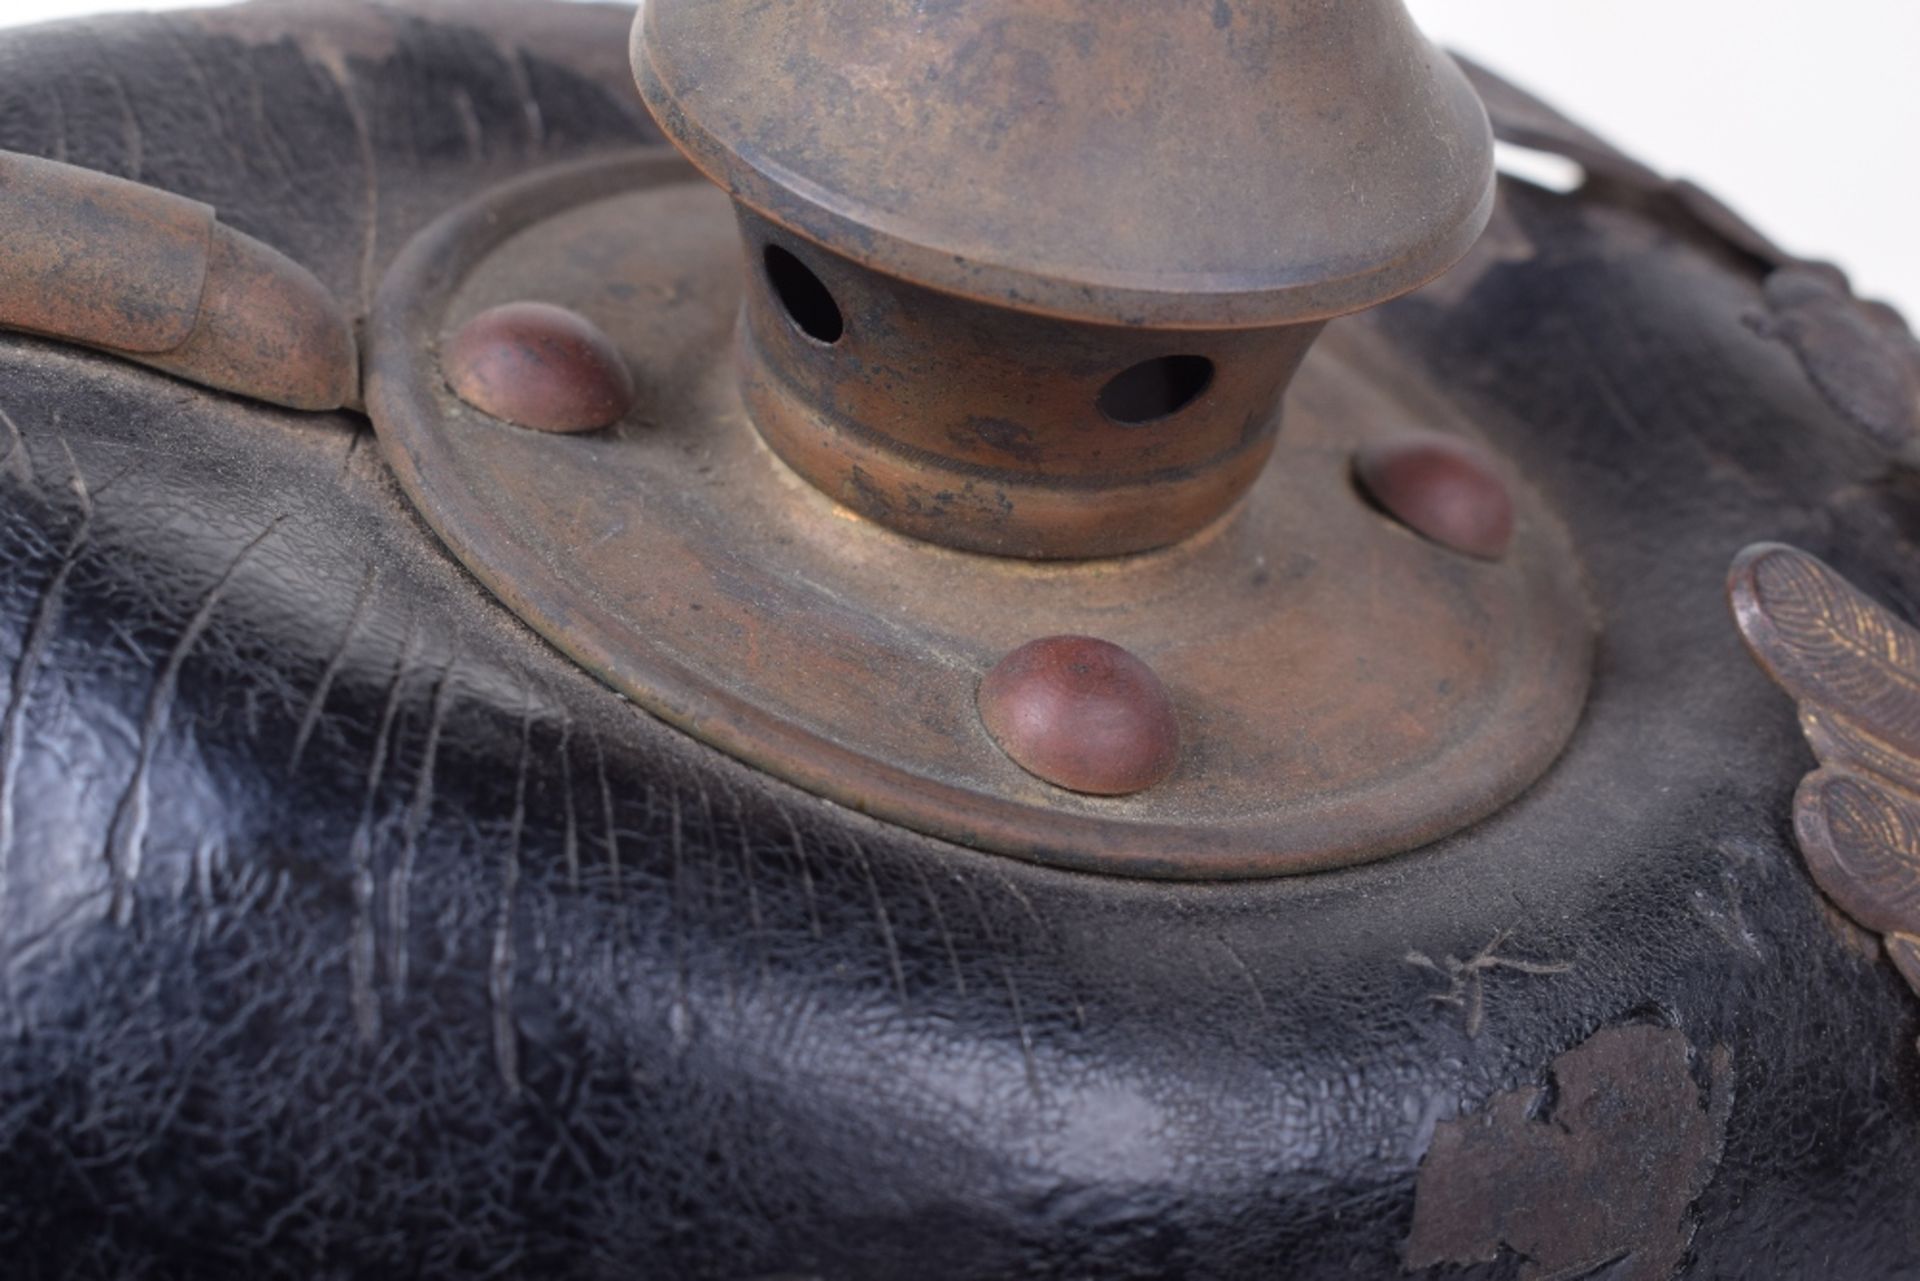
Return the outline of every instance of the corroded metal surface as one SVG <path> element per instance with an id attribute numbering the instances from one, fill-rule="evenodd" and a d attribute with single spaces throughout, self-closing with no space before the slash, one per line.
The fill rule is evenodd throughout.
<path id="1" fill-rule="evenodd" d="M 1335 324 L 1297 377 L 1288 432 L 1245 500 L 1201 533 L 1164 552 L 1107 561 L 1043 563 L 955 552 L 902 536 L 830 500 L 778 461 L 749 422 L 732 359 L 744 282 L 729 203 L 677 158 L 655 155 L 532 177 L 446 219 L 408 249 L 386 284 L 370 328 L 370 402 L 386 455 L 429 522 L 487 585 L 556 644 L 652 712 L 775 774 L 868 813 L 980 848 L 1075 868 L 1150 876 L 1235 877 L 1317 869 L 1382 856 L 1454 831 L 1509 801 L 1551 763 L 1576 722 L 1589 678 L 1592 621 L 1563 532 L 1528 489 L 1517 485 L 1514 545 L 1498 564 L 1473 559 L 1415 536 L 1362 500 L 1350 481 L 1354 450 L 1413 421 L 1465 438 L 1473 433 L 1368 324 Z M 1049 786 L 1007 758 L 981 723 L 975 694 L 993 664 L 1037 635 L 1088 635 L 1123 646 L 1153 668 L 1172 694 L 1184 748 L 1167 780 L 1137 796 L 1098 799 Z M 599 435 L 558 438 L 515 430 L 476 413 L 447 390 L 431 354 L 439 337 L 492 306 L 522 299 L 568 306 L 605 330 L 644 389 L 633 414 Z"/>
<path id="2" fill-rule="evenodd" d="M 1902 975 L 1920 992 L 1920 634 L 1814 557 L 1782 544 L 1760 544 L 1741 553 L 1731 570 L 1729 592 L 1736 621 L 1755 659 L 1799 704 L 1801 724 L 1822 767 L 1804 778 L 1795 796 L 1794 823 L 1798 844 L 1815 882 L 1854 922 L 1886 937 L 1888 951 Z"/>
<path id="3" fill-rule="evenodd" d="M 97 347 L 210 387 L 297 409 L 324 410 L 359 403 L 358 353 L 351 325 L 338 303 L 311 273 L 275 250 L 218 222 L 211 207 L 151 187 L 35 157 L 0 152 L 0 326 Z"/>
<path id="4" fill-rule="evenodd" d="M 1422 39 L 1397 1 L 1220 0 L 1209 10 L 1148 0 L 1052 0 L 925 7 L 900 0 L 852 0 L 768 9 L 707 0 L 656 0 L 636 23 L 632 53 L 641 90 L 671 140 L 737 201 L 750 269 L 740 358 L 748 413 L 779 457 L 836 501 L 893 529 L 952 548 L 1040 559 L 1082 559 L 1157 550 L 1199 532 L 1247 493 L 1272 456 L 1285 389 L 1326 320 L 1399 295 L 1447 269 L 1473 242 L 1492 210 L 1491 136 L 1484 111 L 1457 68 Z"/>

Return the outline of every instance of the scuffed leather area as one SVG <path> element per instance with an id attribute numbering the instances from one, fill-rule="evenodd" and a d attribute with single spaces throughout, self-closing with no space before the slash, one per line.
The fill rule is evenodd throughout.
<path id="1" fill-rule="evenodd" d="M 1567 519 L 1605 616 L 1594 704 L 1563 762 L 1510 811 L 1434 848 L 1365 869 L 1266 884 L 1150 885 L 1050 872 L 916 838 L 800 794 L 663 728 L 558 658 L 467 578 L 410 512 L 357 419 L 275 413 L 53 344 L 0 337 L 0 1253 L 8 1277 L 1394 1277 L 1402 1273 L 1421 1162 L 1437 1125 L 1549 1080 L 1550 1064 L 1603 1029 L 1650 1022 L 1684 1034 L 1702 1085 L 1723 1048 L 1731 1104 L 1712 1181 L 1659 1245 L 1688 1237 L 1688 1277 L 1905 1276 L 1920 1263 L 1920 1087 L 1913 1002 L 1867 938 L 1824 909 L 1789 843 L 1790 795 L 1809 762 L 1787 703 L 1743 656 L 1720 592 L 1730 555 L 1755 538 L 1795 541 L 1912 616 L 1920 594 L 1913 487 L 1811 387 L 1793 353 L 1743 322 L 1765 303 L 1753 264 L 1626 206 L 1508 186 L 1494 232 L 1459 276 L 1377 318 Z M 0 144 L 132 175 L 205 200 L 354 299 L 426 218 L 512 172 L 640 139 L 647 128 L 620 63 L 625 14 L 527 5 L 447 5 L 427 12 L 338 3 L 106 21 L 0 36 Z M 1427 1276 L 1512 1278 L 1527 1265 L 1512 1254 Z"/>

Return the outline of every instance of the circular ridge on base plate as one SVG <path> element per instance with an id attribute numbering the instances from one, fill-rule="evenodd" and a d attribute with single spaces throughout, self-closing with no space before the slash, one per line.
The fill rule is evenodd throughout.
<path id="1" fill-rule="evenodd" d="M 1349 474 L 1355 448 L 1408 425 L 1471 434 L 1363 318 L 1333 324 L 1296 378 L 1277 452 L 1250 494 L 1213 526 L 1165 551 L 1095 562 L 1031 562 L 951 551 L 895 534 L 842 508 L 787 469 L 762 442 L 743 408 L 732 363 L 747 268 L 728 199 L 671 152 L 653 151 L 528 176 L 440 219 L 403 252 L 382 287 L 369 328 L 369 404 L 385 456 L 416 506 L 456 556 L 505 604 L 576 661 L 668 723 L 787 781 L 876 817 L 976 848 L 1083 871 L 1166 878 L 1252 877 L 1317 870 L 1379 858 L 1453 833 L 1514 799 L 1553 762 L 1577 723 L 1590 679 L 1593 622 L 1566 534 L 1529 488 L 1516 483 L 1514 544 L 1499 562 L 1473 560 L 1419 538 L 1358 497 Z M 979 720 L 976 687 L 995 661 L 1028 640 L 1052 634 L 1092 635 L 1122 645 L 1152 666 L 1174 696 L 1184 749 L 1173 775 L 1139 795 L 1103 799 L 1052 788 L 1004 756 Z M 441 338 L 484 309 L 515 300 L 564 305 L 602 327 L 632 366 L 641 393 L 636 408 L 606 432 L 560 438 L 488 419 L 452 395 L 438 366 Z"/>

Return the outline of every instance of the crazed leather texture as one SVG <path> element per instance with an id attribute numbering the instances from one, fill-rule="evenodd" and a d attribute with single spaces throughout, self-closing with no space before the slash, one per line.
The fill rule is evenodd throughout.
<path id="1" fill-rule="evenodd" d="M 358 419 L 277 413 L 51 343 L 0 337 L 0 1251 L 8 1277 L 1396 1277 L 1416 1256 L 1429 1277 L 1702 1277 L 1905 1277 L 1920 1268 L 1920 1089 L 1911 998 L 1869 939 L 1824 908 L 1790 845 L 1790 796 L 1809 762 L 1788 704 L 1743 656 L 1720 590 L 1731 554 L 1758 538 L 1799 544 L 1911 617 L 1920 603 L 1920 492 L 1813 386 L 1793 352 L 1746 322 L 1768 308 L 1755 260 L 1635 201 L 1507 186 L 1492 234 L 1458 275 L 1377 317 L 1567 519 L 1605 625 L 1592 707 L 1563 762 L 1511 810 L 1429 850 L 1359 870 L 1262 884 L 1152 885 L 1056 873 L 919 839 L 802 795 L 661 727 L 569 666 L 472 583 L 410 513 Z M 630 144 L 647 130 L 622 64 L 624 13 L 478 3 L 409 12 L 344 2 L 107 21 L 0 35 L 0 145 L 131 175 L 206 201 L 361 304 L 409 232 L 458 199 L 537 163 Z M 1626 1233 L 1553 1231 L 1637 1179 L 1634 1091 L 1665 1091 L 1646 1116 L 1703 1115 L 1660 1139 L 1678 1194 L 1641 1192 Z M 1487 1116 L 1591 1182 L 1503 1227 L 1504 1181 L 1535 1177 L 1472 1129 Z M 1484 1186 L 1435 1190 L 1421 1163 L 1441 1126 Z M 1410 1252 L 1417 1200 L 1437 1195 L 1488 1222 L 1452 1225 Z M 1575 1080 L 1585 1114 L 1562 1124 L 1551 1111 Z"/>

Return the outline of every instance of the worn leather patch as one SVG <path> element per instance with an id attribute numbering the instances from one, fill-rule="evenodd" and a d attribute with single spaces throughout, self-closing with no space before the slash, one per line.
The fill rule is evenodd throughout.
<path id="1" fill-rule="evenodd" d="M 1422 1167 L 1406 1267 L 1495 1262 L 1504 1251 L 1520 1256 L 1522 1281 L 1592 1275 L 1611 1263 L 1610 1281 L 1664 1281 L 1673 1275 L 1694 1232 L 1689 1210 L 1720 1162 L 1731 1101 L 1731 1054 L 1718 1046 L 1706 1056 L 1704 1097 L 1686 1037 L 1675 1029 L 1636 1025 L 1605 1030 L 1553 1061 L 1549 1086 L 1531 1086 L 1500 1094 L 1480 1113 L 1439 1125 Z"/>

